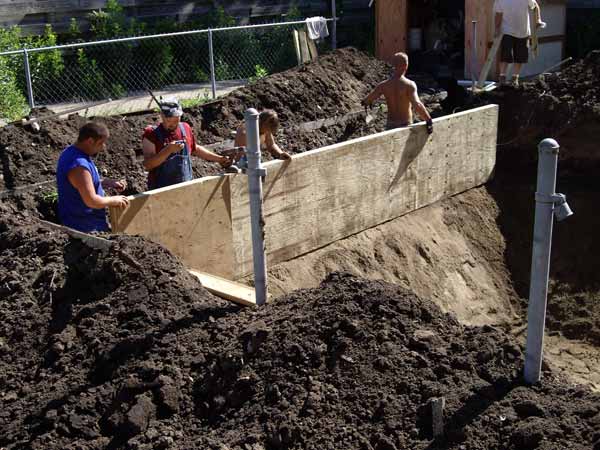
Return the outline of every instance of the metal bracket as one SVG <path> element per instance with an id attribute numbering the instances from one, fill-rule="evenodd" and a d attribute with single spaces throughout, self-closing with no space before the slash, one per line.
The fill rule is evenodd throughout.
<path id="1" fill-rule="evenodd" d="M 566 196 L 563 194 L 557 193 L 549 195 L 536 192 L 535 195 L 535 201 L 539 203 L 549 203 L 558 206 L 566 203 Z"/>
<path id="2" fill-rule="evenodd" d="M 266 177 L 267 173 L 267 169 L 266 168 L 254 169 L 248 168 L 243 169 L 243 170 L 246 175 L 250 175 L 252 172 L 256 172 L 260 177 Z"/>

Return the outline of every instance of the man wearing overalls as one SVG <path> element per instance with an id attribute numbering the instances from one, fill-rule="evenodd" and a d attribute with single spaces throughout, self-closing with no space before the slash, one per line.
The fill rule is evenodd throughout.
<path id="1" fill-rule="evenodd" d="M 164 100 L 160 102 L 161 124 L 147 127 L 144 131 L 142 142 L 144 160 L 143 164 L 145 169 L 149 171 L 148 180 L 148 190 L 156 189 L 191 180 L 193 179 L 191 157 L 192 153 L 208 161 L 216 162 L 227 168 L 231 163 L 230 158 L 213 153 L 197 144 L 191 127 L 186 123 L 179 121 L 183 112 L 177 100 L 173 98 Z"/>

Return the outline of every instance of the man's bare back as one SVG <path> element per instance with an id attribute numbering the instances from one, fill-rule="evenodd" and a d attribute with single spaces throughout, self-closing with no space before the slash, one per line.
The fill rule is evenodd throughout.
<path id="1" fill-rule="evenodd" d="M 399 53 L 394 56 L 395 71 L 394 75 L 389 79 L 379 84 L 363 101 L 364 106 L 369 106 L 376 100 L 382 96 L 385 98 L 388 110 L 388 114 L 387 129 L 403 127 L 410 125 L 413 121 L 412 106 L 420 117 L 427 121 L 427 129 L 430 134 L 433 130 L 432 125 L 432 120 L 427 110 L 419 98 L 416 84 L 404 76 L 408 67 L 408 57 L 403 53 Z"/>
<path id="2" fill-rule="evenodd" d="M 403 76 L 399 78 L 392 78 L 382 83 L 380 90 L 386 101 L 388 112 L 388 125 L 395 125 L 392 127 L 401 127 L 409 125 L 413 123 L 413 117 L 411 105 L 411 98 L 414 94 L 416 87 L 414 83 Z"/>

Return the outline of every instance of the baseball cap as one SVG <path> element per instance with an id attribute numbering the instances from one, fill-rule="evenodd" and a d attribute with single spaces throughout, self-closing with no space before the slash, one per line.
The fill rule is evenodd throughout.
<path id="1" fill-rule="evenodd" d="M 161 100 L 160 105 L 160 110 L 162 114 L 166 117 L 178 117 L 182 116 L 183 112 L 182 108 L 180 104 L 177 99 L 173 97 L 169 97 Z"/>

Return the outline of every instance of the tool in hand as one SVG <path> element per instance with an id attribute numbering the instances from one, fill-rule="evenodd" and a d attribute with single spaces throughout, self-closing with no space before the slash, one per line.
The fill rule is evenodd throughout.
<path id="1" fill-rule="evenodd" d="M 374 119 L 374 116 L 371 114 L 369 106 L 365 105 L 365 122 L 366 124 L 370 124 Z"/>
<path id="2" fill-rule="evenodd" d="M 156 103 L 159 108 L 162 106 L 160 101 L 158 100 L 150 89 L 147 90 L 147 91 L 150 95 L 152 98 Z"/>

